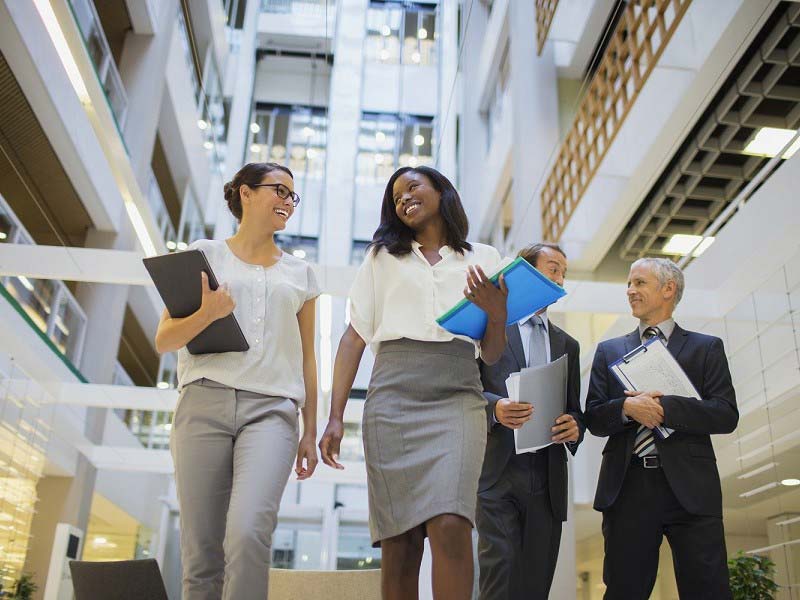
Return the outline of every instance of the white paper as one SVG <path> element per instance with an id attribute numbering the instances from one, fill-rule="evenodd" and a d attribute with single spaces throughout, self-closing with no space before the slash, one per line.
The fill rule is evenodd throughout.
<path id="1" fill-rule="evenodd" d="M 506 381 L 509 397 L 512 402 L 526 402 L 533 405 L 534 411 L 532 418 L 519 429 L 514 430 L 515 448 L 517 454 L 536 451 L 552 444 L 552 429 L 556 419 L 566 411 L 567 356 L 565 355 L 555 361 L 540 366 L 523 369 L 519 372 L 511 374 Z"/>
<path id="2" fill-rule="evenodd" d="M 612 366 L 612 370 L 628 391 L 658 391 L 665 395 L 672 395 L 700 399 L 700 395 L 683 370 L 662 342 L 656 341 L 646 345 L 646 351 L 642 350 L 634 354 L 629 358 Z M 663 437 L 668 437 L 674 430 L 659 425 L 658 429 Z"/>

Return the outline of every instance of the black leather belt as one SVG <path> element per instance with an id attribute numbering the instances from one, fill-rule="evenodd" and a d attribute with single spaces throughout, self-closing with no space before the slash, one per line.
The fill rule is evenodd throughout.
<path id="1" fill-rule="evenodd" d="M 657 469 L 661 467 L 660 455 L 656 454 L 652 454 L 641 457 L 634 455 L 633 454 L 631 463 L 637 466 L 642 467 L 646 469 Z"/>

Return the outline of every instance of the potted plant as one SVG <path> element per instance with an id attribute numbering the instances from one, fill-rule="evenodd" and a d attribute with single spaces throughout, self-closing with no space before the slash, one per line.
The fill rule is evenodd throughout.
<path id="1" fill-rule="evenodd" d="M 734 600 L 773 600 L 779 587 L 773 578 L 775 565 L 768 557 L 757 555 L 746 555 L 740 550 L 736 557 L 728 559 L 730 586 Z"/>
<path id="2" fill-rule="evenodd" d="M 23 573 L 17 581 L 14 588 L 14 591 L 8 598 L 15 600 L 32 600 L 33 594 L 37 589 L 38 587 L 33 580 L 33 575 L 29 573 Z"/>

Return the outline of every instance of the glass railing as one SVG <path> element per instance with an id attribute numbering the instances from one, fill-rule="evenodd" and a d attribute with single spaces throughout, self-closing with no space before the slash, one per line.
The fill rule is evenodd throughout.
<path id="1" fill-rule="evenodd" d="M 301 16 L 325 16 L 326 6 L 330 14 L 334 10 L 335 4 L 335 0 L 262 0 L 262 12 L 282 14 L 295 14 Z"/>
<path id="2" fill-rule="evenodd" d="M 19 305 L 33 324 L 46 335 L 56 350 L 69 360 L 73 365 L 79 364 L 87 325 L 87 317 L 68 287 L 61 280 L 35 279 L 21 276 L 0 276 L 0 283 L 4 289 Z M 0 243 L 26 244 L 35 245 L 34 241 L 1 195 L 0 197 Z"/>
<path id="3" fill-rule="evenodd" d="M 91 0 L 70 0 L 74 15 L 85 43 L 87 51 L 95 68 L 98 79 L 104 91 L 120 131 L 124 126 L 127 114 L 128 102 L 127 95 L 94 5 Z"/>
<path id="4" fill-rule="evenodd" d="M 173 415 L 173 411 L 159 411 L 127 409 L 117 413 L 130 430 L 137 438 L 144 448 L 155 449 L 164 449 L 168 448 Z M 156 386 L 160 389 L 173 389 L 177 387 L 177 355 L 173 353 L 168 353 L 161 356 Z M 117 385 L 133 385 L 133 383 L 117 362 L 117 368 L 121 371 Z M 132 383 L 125 383 L 125 378 Z M 115 380 L 117 377 L 117 370 L 115 370 Z"/>
<path id="5" fill-rule="evenodd" d="M 187 188 L 183 203 L 177 239 L 177 250 L 185 250 L 189 243 L 195 240 L 207 237 L 205 230 L 205 222 L 203 214 L 190 188 Z"/>
<path id="6" fill-rule="evenodd" d="M 197 76 L 190 43 L 187 26 L 181 6 L 179 4 L 177 12 L 178 33 L 184 57 L 184 61 L 191 80 L 193 94 L 195 99 L 195 103 L 199 107 L 202 94 L 202 90 L 200 82 Z"/>
<path id="7" fill-rule="evenodd" d="M 177 235 L 169 214 L 159 185 L 152 168 L 149 172 L 148 180 L 147 199 L 162 238 L 169 249 L 175 249 L 176 243 Z"/>

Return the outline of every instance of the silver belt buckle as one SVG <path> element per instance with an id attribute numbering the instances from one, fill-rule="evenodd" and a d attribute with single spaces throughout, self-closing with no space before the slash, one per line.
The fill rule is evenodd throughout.
<path id="1" fill-rule="evenodd" d="M 658 455 L 647 455 L 642 458 L 644 468 L 649 469 L 654 469 L 659 468 L 659 459 Z"/>

